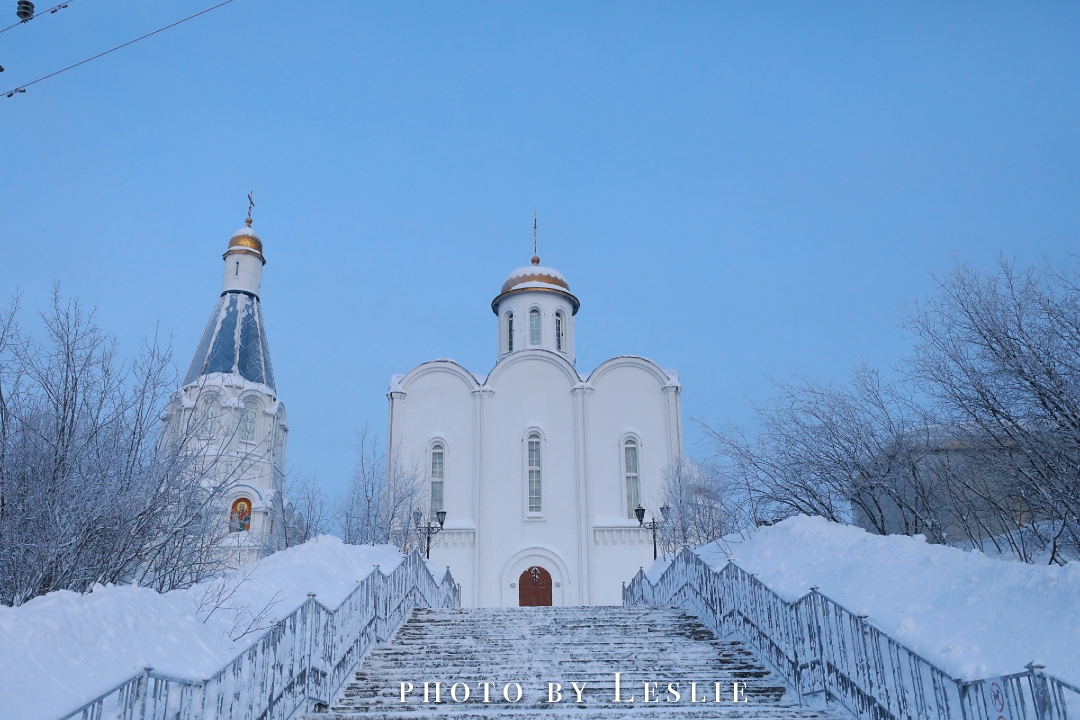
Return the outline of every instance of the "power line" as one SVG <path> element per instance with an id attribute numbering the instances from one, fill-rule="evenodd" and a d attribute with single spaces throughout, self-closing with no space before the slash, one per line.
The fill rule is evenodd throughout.
<path id="1" fill-rule="evenodd" d="M 75 0 L 68 0 L 52 7 L 36 13 L 31 17 L 4 28 L 0 29 L 0 33 L 3 33 L 13 28 L 27 23 L 34 19 L 46 14 L 54 14 L 60 9 L 66 8 L 70 2 Z"/>
<path id="2" fill-rule="evenodd" d="M 235 0 L 225 0 L 220 3 L 151 32 L 91 57 L 22 85 L 4 93 L 9 98 L 18 93 L 23 93 L 30 86 L 82 65 L 140 41 L 226 5 Z"/>

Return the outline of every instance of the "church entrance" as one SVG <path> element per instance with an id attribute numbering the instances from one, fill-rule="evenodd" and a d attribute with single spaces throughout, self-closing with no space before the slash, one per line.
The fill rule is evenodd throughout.
<path id="1" fill-rule="evenodd" d="M 520 576 L 518 581 L 519 595 L 519 606 L 525 607 L 532 606 L 552 606 L 552 579 L 550 574 L 543 568 L 536 565 L 525 570 Z"/>

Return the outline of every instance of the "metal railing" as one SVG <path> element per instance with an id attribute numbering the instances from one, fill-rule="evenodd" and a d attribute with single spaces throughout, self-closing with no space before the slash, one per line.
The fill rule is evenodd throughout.
<path id="1" fill-rule="evenodd" d="M 211 678 L 194 680 L 166 676 L 149 668 L 62 718 L 69 720 L 286 720 L 299 710 L 326 709 L 355 667 L 374 644 L 386 640 L 403 622 L 414 607 L 460 607 L 460 589 L 447 569 L 440 583 L 434 579 L 418 551 L 413 551 L 388 575 L 377 569 L 361 582 L 337 608 L 327 608 L 312 593 L 298 609 L 277 623 Z"/>
<path id="2" fill-rule="evenodd" d="M 690 608 L 720 635 L 739 634 L 758 650 L 802 697 L 823 693 L 827 701 L 836 701 L 862 720 L 1068 720 L 1070 707 L 1074 718 L 1080 718 L 1080 689 L 1044 673 L 1041 665 L 1030 664 L 1024 673 L 973 681 L 959 681 L 869 623 L 864 615 L 856 615 L 814 589 L 794 603 L 788 603 L 754 576 L 730 562 L 717 572 L 690 550 L 684 548 L 654 585 L 641 570 L 623 590 L 623 605 L 675 605 Z"/>

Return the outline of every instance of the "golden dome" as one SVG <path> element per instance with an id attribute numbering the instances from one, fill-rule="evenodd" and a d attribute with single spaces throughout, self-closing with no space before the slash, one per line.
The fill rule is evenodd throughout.
<path id="1" fill-rule="evenodd" d="M 245 252 L 255 254 L 261 258 L 265 265 L 265 259 L 263 256 L 263 245 L 260 239 L 257 235 L 251 228 L 251 218 L 246 219 L 246 226 L 237 231 L 231 238 L 225 256 L 232 252 Z"/>
<path id="2" fill-rule="evenodd" d="M 537 271 L 523 274 L 518 274 L 511 277 L 502 285 L 501 293 L 505 293 L 515 288 L 527 283 L 540 283 L 557 286 L 569 292 L 569 285 L 561 275 L 542 272 L 547 268 L 537 268 Z"/>
<path id="3" fill-rule="evenodd" d="M 231 238 L 229 245 L 230 249 L 238 247 L 253 249 L 261 254 L 263 249 L 261 241 L 258 237 L 252 234 L 246 235 L 236 235 Z"/>
<path id="4" fill-rule="evenodd" d="M 497 312 L 497 306 L 508 294 L 531 291 L 540 292 L 552 292 L 565 295 L 569 300 L 575 315 L 579 307 L 579 301 L 570 292 L 569 285 L 563 275 L 553 268 L 541 266 L 539 258 L 534 256 L 531 265 L 520 268 L 512 272 L 503 285 L 499 294 L 492 303 L 493 312 Z"/>

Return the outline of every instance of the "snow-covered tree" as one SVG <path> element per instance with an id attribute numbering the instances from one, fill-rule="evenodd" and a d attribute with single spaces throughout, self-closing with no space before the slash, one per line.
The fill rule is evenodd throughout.
<path id="1" fill-rule="evenodd" d="M 714 467 L 698 464 L 682 458 L 665 468 L 658 506 L 667 510 L 658 519 L 663 521 L 658 533 L 658 546 L 664 554 L 677 553 L 682 547 L 702 545 L 743 529 L 750 524 L 750 518 L 741 488 L 728 482 Z"/>
<path id="2" fill-rule="evenodd" d="M 838 522 L 853 522 L 881 533 L 924 534 L 933 542 L 990 547 L 1030 562 L 1039 556 L 1054 563 L 1076 555 L 1080 544 L 1080 278 L 1047 270 L 1018 272 L 1004 260 L 995 274 L 981 274 L 960 263 L 941 281 L 933 298 L 909 307 L 904 324 L 916 340 L 914 349 L 889 382 L 865 363 L 856 369 L 848 383 L 822 384 L 802 380 L 778 385 L 777 396 L 755 409 L 759 430 L 752 439 L 736 428 L 704 428 L 715 447 L 718 471 L 734 486 L 745 488 L 748 508 L 757 525 L 797 513 L 821 515 Z"/>
<path id="3" fill-rule="evenodd" d="M 396 456 L 388 456 L 381 447 L 378 437 L 365 426 L 359 433 L 352 483 L 335 511 L 339 534 L 346 543 L 355 544 L 390 543 L 407 553 L 418 545 L 413 517 L 415 511 L 427 511 L 427 500 L 424 496 L 424 477 L 417 464 L 405 464 Z"/>
<path id="4" fill-rule="evenodd" d="M 165 590 L 189 585 L 218 570 L 218 544 L 228 529 L 218 500 L 230 474 L 205 465 L 198 447 L 198 427 L 166 433 L 160 417 L 177 379 L 171 369 L 171 351 L 155 339 L 146 343 L 138 358 L 121 362 L 115 339 L 96 324 L 94 316 L 77 301 L 64 302 L 55 288 L 49 308 L 39 313 L 45 340 L 39 343 L 19 327 L 18 301 L 0 315 L 0 603 L 17 604 L 59 588 L 84 591 L 96 583 L 135 583 Z"/>

